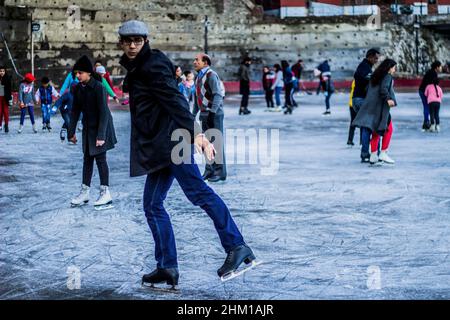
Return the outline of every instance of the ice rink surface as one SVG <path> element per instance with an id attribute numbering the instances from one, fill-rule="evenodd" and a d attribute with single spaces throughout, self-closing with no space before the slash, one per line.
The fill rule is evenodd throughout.
<path id="1" fill-rule="evenodd" d="M 172 218 L 179 256 L 181 293 L 177 295 L 154 293 L 140 286 L 141 277 L 155 268 L 153 241 L 142 208 L 142 195 L 145 177 L 129 178 L 129 112 L 115 110 L 113 114 L 119 144 L 108 155 L 111 191 L 116 208 L 108 211 L 94 211 L 92 204 L 81 208 L 70 208 L 70 199 L 78 193 L 81 182 L 82 155 L 80 146 L 70 146 L 58 140 L 62 121 L 59 113 L 52 118 L 53 132 L 33 134 L 28 118 L 22 135 L 17 134 L 18 120 L 12 119 L 9 135 L 0 132 L 0 299 L 320 299 L 450 299 L 450 165 L 450 114 L 445 101 L 441 109 L 441 134 L 421 133 L 421 105 L 417 93 L 398 94 L 399 106 L 392 110 L 394 132 L 389 155 L 397 161 L 394 166 L 371 167 L 360 163 L 358 146 L 348 149 L 346 145 L 349 119 L 348 94 L 336 94 L 332 99 L 332 115 L 324 118 L 323 96 L 300 96 L 293 115 L 264 112 L 265 104 L 262 96 L 250 96 L 251 116 L 237 116 L 239 96 L 226 97 L 225 128 L 246 130 L 279 129 L 279 169 L 272 175 L 262 175 L 261 164 L 229 164 L 227 182 L 211 185 L 229 207 L 246 240 L 263 264 L 241 277 L 222 284 L 215 272 L 226 258 L 211 221 L 202 210 L 191 205 L 176 182 L 169 193 L 165 206 Z M 98 175 L 95 167 L 91 196 L 94 201 L 98 194 Z M 227 158 L 234 156 L 227 150 Z M 39 116 L 36 123 L 41 129 Z"/>

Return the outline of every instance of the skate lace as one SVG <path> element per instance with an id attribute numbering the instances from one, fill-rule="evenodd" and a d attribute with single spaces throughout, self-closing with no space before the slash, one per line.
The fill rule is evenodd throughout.
<path id="1" fill-rule="evenodd" d="M 226 264 L 230 264 L 232 261 L 232 257 L 233 259 L 234 252 L 229 252 L 226 258 L 225 263 Z"/>

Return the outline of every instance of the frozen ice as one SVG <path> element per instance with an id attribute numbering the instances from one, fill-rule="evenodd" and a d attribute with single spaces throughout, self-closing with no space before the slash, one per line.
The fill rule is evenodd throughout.
<path id="1" fill-rule="evenodd" d="M 297 96 L 299 106 L 292 115 L 264 112 L 265 102 L 263 96 L 250 96 L 250 116 L 238 116 L 239 96 L 226 97 L 225 126 L 229 128 L 279 129 L 279 167 L 276 175 L 263 175 L 259 164 L 236 164 L 228 166 L 227 182 L 212 185 L 229 207 L 246 240 L 263 264 L 235 279 L 222 283 L 216 273 L 225 256 L 211 221 L 203 211 L 189 203 L 176 182 L 168 195 L 166 206 L 173 222 L 179 256 L 181 295 L 159 294 L 140 287 L 141 276 L 155 268 L 153 241 L 142 208 L 142 195 L 145 177 L 129 178 L 129 113 L 115 109 L 113 113 L 119 144 L 108 155 L 110 170 L 110 187 L 115 207 L 107 211 L 95 211 L 92 204 L 79 208 L 70 208 L 70 199 L 78 193 L 81 183 L 82 154 L 80 145 L 72 146 L 59 141 L 59 129 L 62 123 L 59 114 L 52 118 L 53 132 L 33 134 L 28 118 L 22 134 L 17 134 L 18 118 L 11 121 L 9 134 L 0 133 L 0 299 L 309 299 L 450 299 L 449 251 L 450 247 L 450 180 L 449 153 L 450 143 L 449 114 L 444 102 L 441 113 L 441 133 L 421 133 L 422 107 L 417 93 L 398 93 L 399 106 L 393 109 L 394 132 L 389 155 L 396 160 L 395 166 L 372 167 L 360 163 L 358 146 L 348 149 L 346 145 L 349 119 L 348 94 L 339 93 L 332 97 L 332 116 L 323 118 L 324 96 Z M 99 182 L 95 167 L 91 197 L 97 197 Z M 358 143 L 358 129 L 354 141 Z"/>

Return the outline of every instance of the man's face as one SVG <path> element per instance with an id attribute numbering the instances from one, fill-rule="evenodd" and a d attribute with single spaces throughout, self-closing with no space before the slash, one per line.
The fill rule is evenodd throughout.
<path id="1" fill-rule="evenodd" d="M 49 84 L 47 83 L 44 84 L 43 82 L 42 86 L 45 88 L 47 88 Z"/>
<path id="2" fill-rule="evenodd" d="M 78 80 L 81 82 L 85 83 L 89 81 L 90 79 L 90 73 L 85 72 L 81 71 L 75 71 L 75 74 Z"/>
<path id="3" fill-rule="evenodd" d="M 378 54 L 376 54 L 368 58 L 369 62 L 373 65 L 377 64 L 379 60 L 380 55 Z"/>
<path id="4" fill-rule="evenodd" d="M 207 67 L 207 63 L 202 60 L 203 56 L 202 54 L 197 54 L 193 63 L 194 68 L 197 72 L 201 70 L 205 67 Z"/>
<path id="5" fill-rule="evenodd" d="M 6 73 L 5 69 L 0 69 L 0 77 L 3 77 Z"/>
<path id="6" fill-rule="evenodd" d="M 140 36 L 131 36 L 127 37 L 122 37 L 120 40 L 120 44 L 126 56 L 131 60 L 133 60 L 139 53 L 143 47 L 145 41 L 144 37 Z"/>

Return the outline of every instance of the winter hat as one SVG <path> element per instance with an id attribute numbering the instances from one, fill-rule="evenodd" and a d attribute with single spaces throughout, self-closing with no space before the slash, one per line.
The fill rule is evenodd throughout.
<path id="1" fill-rule="evenodd" d="M 24 80 L 30 83 L 36 80 L 36 78 L 32 75 L 34 74 L 29 73 L 25 74 L 24 79 Z"/>
<path id="2" fill-rule="evenodd" d="M 147 37 L 149 32 L 148 29 L 147 25 L 142 21 L 134 20 L 131 20 L 124 22 L 120 27 L 118 31 L 119 35 L 123 37 L 130 36 L 140 36 Z"/>
<path id="3" fill-rule="evenodd" d="M 106 74 L 106 70 L 104 66 L 99 66 L 97 67 L 96 68 L 96 72 L 100 74 Z"/>
<path id="4" fill-rule="evenodd" d="M 90 73 L 94 73 L 93 66 L 89 58 L 85 55 L 83 55 L 75 64 L 73 68 L 73 71 L 81 71 Z"/>

